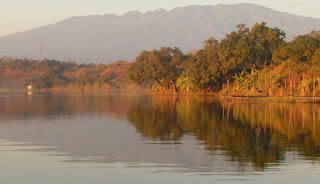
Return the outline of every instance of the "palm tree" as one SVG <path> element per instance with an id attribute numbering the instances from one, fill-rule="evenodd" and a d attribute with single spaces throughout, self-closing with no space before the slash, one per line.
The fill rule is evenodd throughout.
<path id="1" fill-rule="evenodd" d="M 177 79 L 176 84 L 177 86 L 181 91 L 192 92 L 196 91 L 197 89 L 194 79 L 188 76 L 184 73 Z"/>

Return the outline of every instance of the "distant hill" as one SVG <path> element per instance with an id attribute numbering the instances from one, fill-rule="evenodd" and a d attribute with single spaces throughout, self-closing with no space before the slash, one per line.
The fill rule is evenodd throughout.
<path id="1" fill-rule="evenodd" d="M 143 50 L 148 50 L 164 46 L 179 47 L 184 51 L 201 48 L 203 41 L 210 37 L 223 38 L 226 34 L 236 29 L 236 24 L 245 23 L 249 27 L 253 26 L 255 23 L 265 21 L 269 27 L 277 27 L 286 32 L 288 39 L 292 39 L 294 35 L 306 34 L 313 30 L 320 28 L 320 19 L 311 18 L 284 13 L 276 11 L 260 6 L 252 4 L 239 4 L 235 5 L 193 6 L 178 8 L 168 11 L 161 9 L 154 11 L 143 13 L 136 11 L 129 12 L 121 16 L 112 14 L 77 17 L 73 17 L 54 24 L 6 36 L 0 38 L 0 56 L 7 56 L 23 58 L 39 58 L 40 41 L 42 44 L 43 58 L 62 60 L 66 61 L 70 60 L 82 62 L 108 63 L 117 60 L 133 60 Z"/>

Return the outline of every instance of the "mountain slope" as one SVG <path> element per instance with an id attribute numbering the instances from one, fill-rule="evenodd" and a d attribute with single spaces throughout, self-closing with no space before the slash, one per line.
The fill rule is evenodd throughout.
<path id="1" fill-rule="evenodd" d="M 143 50 L 148 50 L 164 46 L 179 47 L 184 51 L 202 48 L 202 42 L 210 37 L 222 38 L 228 33 L 235 29 L 237 24 L 244 23 L 249 27 L 253 26 L 255 23 L 265 21 L 269 27 L 277 27 L 286 32 L 289 40 L 295 35 L 305 34 L 315 29 L 319 29 L 320 23 L 320 19 L 308 18 L 275 11 L 261 6 L 250 4 L 239 4 L 236 5 L 194 6 L 179 8 L 168 11 L 161 9 L 154 11 L 143 13 L 136 11 L 129 12 L 121 16 L 109 14 L 80 17 L 73 17 L 54 24 L 6 36 L 0 38 L 0 56 L 7 56 L 25 58 L 39 58 L 40 41 L 42 44 L 43 58 L 63 60 L 73 60 L 83 62 L 101 62 L 105 63 L 117 60 L 132 60 Z"/>

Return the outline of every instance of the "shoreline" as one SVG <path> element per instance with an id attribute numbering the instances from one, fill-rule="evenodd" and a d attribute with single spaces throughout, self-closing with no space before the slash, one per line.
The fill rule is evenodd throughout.
<path id="1" fill-rule="evenodd" d="M 155 92 L 151 90 L 142 90 L 144 89 L 136 90 L 113 89 L 105 90 L 101 89 L 97 90 L 92 89 L 88 90 L 72 89 L 49 89 L 31 90 L 12 88 L 0 88 L 0 92 L 25 92 L 30 94 L 35 93 L 43 92 L 72 93 L 78 93 L 78 94 L 82 93 L 87 94 L 98 93 L 102 94 L 102 93 L 106 94 L 111 93 L 109 94 L 116 93 L 124 93 L 152 95 L 165 95 L 177 97 L 184 97 L 188 96 L 197 97 L 213 97 L 228 101 L 237 102 L 245 102 L 243 101 L 252 102 L 266 102 L 289 103 L 320 103 L 320 96 L 313 97 L 311 96 L 249 96 L 227 95 L 220 95 L 219 93 L 215 94 L 189 94 L 183 93 L 175 94 L 171 93 Z"/>
<path id="2" fill-rule="evenodd" d="M 232 101 L 250 101 L 269 102 L 288 103 L 320 103 L 320 96 L 315 97 L 309 96 L 221 96 L 220 98 L 225 100 Z"/>

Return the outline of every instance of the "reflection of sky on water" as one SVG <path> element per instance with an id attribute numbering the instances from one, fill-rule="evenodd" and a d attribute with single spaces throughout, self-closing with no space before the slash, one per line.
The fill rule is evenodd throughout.
<path id="1" fill-rule="evenodd" d="M 205 184 L 214 182 L 221 183 L 296 183 L 317 183 L 319 179 L 318 172 L 320 167 L 307 162 L 295 162 L 287 161 L 276 167 L 276 169 L 270 168 L 262 172 L 214 172 L 210 173 L 196 172 L 189 172 L 181 168 L 179 173 L 171 166 L 148 164 L 144 163 L 123 163 L 119 162 L 115 163 L 90 163 L 62 162 L 69 156 L 49 156 L 51 152 L 42 151 L 20 151 L 22 145 L 12 146 L 10 145 L 20 143 L 7 143 L 0 142 L 0 158 L 1 164 L 0 169 L 1 183 L 33 183 L 31 184 L 42 183 L 52 184 L 61 183 L 93 183 L 97 184 L 108 183 L 153 183 L 176 182 L 193 183 L 200 182 Z M 27 150 L 36 148 L 32 146 L 22 146 Z"/>
<path id="2" fill-rule="evenodd" d="M 136 132 L 134 127 L 127 123 L 116 119 L 109 119 L 106 117 L 92 118 L 85 118 L 69 120 L 54 120 L 46 123 L 42 122 L 38 122 L 22 124 L 15 124 L 0 128 L 0 137 L 3 139 L 18 142 L 25 142 L 29 145 L 33 146 L 31 150 L 54 152 L 50 155 L 62 155 L 66 156 L 63 161 L 72 162 L 119 163 L 145 163 L 157 166 L 163 165 L 166 167 L 170 165 L 178 170 L 191 171 L 197 172 L 230 171 L 236 172 L 240 169 L 244 171 L 251 168 L 241 168 L 233 167 L 233 162 L 227 162 L 222 153 L 218 153 L 213 157 L 207 154 L 203 147 L 202 143 L 191 137 L 185 137 L 179 141 L 162 143 L 158 141 L 153 141 L 147 138 L 143 138 L 140 134 Z M 22 151 L 29 148 L 22 146 Z"/>

